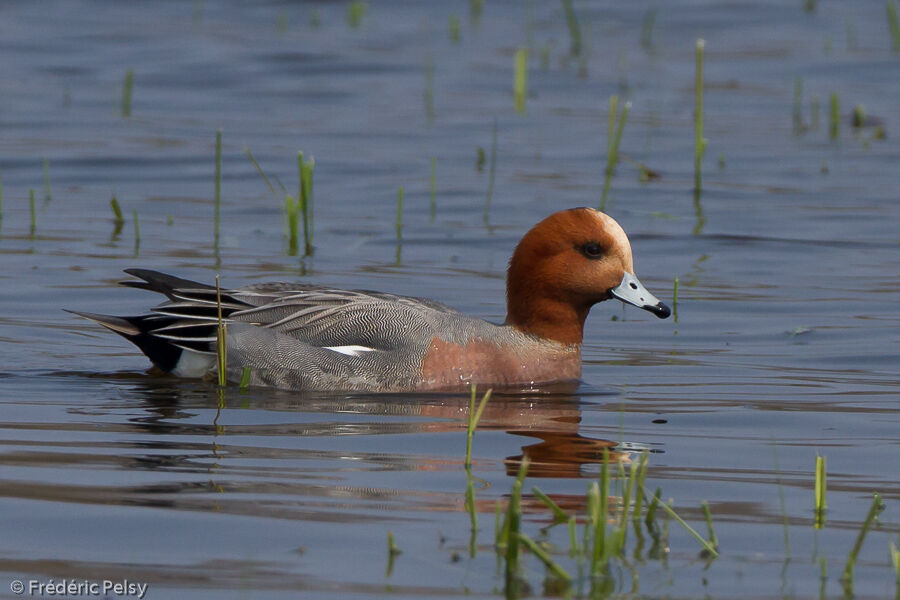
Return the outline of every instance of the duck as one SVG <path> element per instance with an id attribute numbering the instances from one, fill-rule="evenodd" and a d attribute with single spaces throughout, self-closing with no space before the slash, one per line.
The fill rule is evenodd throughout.
<path id="1" fill-rule="evenodd" d="M 581 349 L 586 319 L 593 305 L 614 298 L 666 319 L 671 309 L 650 293 L 635 275 L 630 241 L 621 226 L 610 216 L 593 208 L 579 207 L 553 213 L 532 227 L 516 246 L 507 270 L 506 289 L 507 317 L 500 325 L 467 315 L 435 300 L 366 290 L 340 289 L 316 285 L 276 282 L 224 289 L 147 269 L 125 269 L 134 279 L 120 284 L 161 294 L 168 299 L 144 315 L 119 317 L 72 310 L 133 342 L 159 370 L 181 378 L 211 377 L 217 370 L 217 331 L 220 318 L 225 325 L 226 379 L 255 385 L 314 392 L 411 392 L 467 390 L 472 386 L 533 388 L 581 379 Z"/>

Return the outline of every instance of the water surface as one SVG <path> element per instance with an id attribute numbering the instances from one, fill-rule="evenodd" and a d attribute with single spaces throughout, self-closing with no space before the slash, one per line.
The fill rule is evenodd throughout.
<path id="1" fill-rule="evenodd" d="M 551 518 L 528 493 L 535 484 L 573 514 L 584 515 L 585 490 L 598 473 L 602 449 L 652 450 L 648 480 L 701 532 L 700 502 L 709 502 L 720 543 L 720 559 L 702 561 L 697 543 L 673 522 L 664 561 L 630 545 L 628 564 L 615 563 L 613 591 L 635 597 L 820 598 L 820 556 L 827 561 L 826 597 L 842 594 L 838 577 L 876 490 L 887 506 L 866 540 L 856 570 L 856 597 L 885 598 L 895 594 L 887 543 L 898 540 L 899 297 L 896 123 L 900 122 L 900 57 L 892 51 L 883 3 L 821 3 L 809 14 L 799 2 L 634 4 L 576 2 L 585 50 L 573 58 L 561 3 L 488 2 L 476 20 L 468 3 L 372 2 L 359 28 L 347 24 L 347 3 L 74 3 L 8 2 L 1 7 L 0 158 L 3 198 L 0 232 L 0 567 L 7 580 L 124 579 L 150 583 L 149 598 L 245 598 L 499 595 L 504 582 L 492 549 L 494 502 L 506 500 L 521 456 L 532 459 L 523 529 L 535 538 Z M 608 98 L 632 102 L 607 208 L 631 236 L 638 276 L 665 302 L 679 277 L 678 322 L 611 303 L 596 306 L 585 331 L 583 383 L 576 391 L 494 398 L 474 439 L 474 470 L 480 529 L 471 558 L 469 516 L 464 512 L 466 398 L 454 396 L 324 396 L 259 389 L 218 393 L 212 384 L 147 376 L 145 359 L 126 342 L 60 309 L 137 314 L 158 299 L 115 286 L 127 267 L 153 268 L 208 282 L 220 273 L 224 286 L 287 279 L 432 297 L 491 321 L 504 319 L 504 271 L 513 246 L 526 229 L 554 210 L 600 203 L 606 154 Z M 297 194 L 296 151 L 315 156 L 315 256 L 291 256 L 284 236 L 283 193 Z M 706 39 L 705 135 L 708 139 L 701 196 L 693 188 L 694 43 Z M 815 454 L 828 456 L 827 527 L 812 529 Z M 513 54 L 531 45 L 526 113 L 512 109 Z M 212 231 L 215 130 L 223 130 L 222 218 L 218 248 Z M 485 212 L 490 168 L 476 168 L 478 147 L 490 154 L 494 121 L 498 129 L 494 194 Z M 859 103 L 888 136 L 850 125 L 849 113 Z M 529 555 L 525 570 L 533 595 L 543 595 L 544 567 Z M 122 117 L 122 87 L 127 69 L 135 71 L 131 117 Z M 828 138 L 828 100 L 840 96 L 840 136 Z M 397 187 L 406 189 L 401 246 L 394 235 Z M 547 534 L 569 569 L 567 533 L 559 526 Z M 128 221 L 117 231 L 107 202 L 114 192 Z M 436 215 L 429 211 L 430 159 L 436 158 Z M 249 147 L 277 189 L 272 194 L 244 152 Z M 402 550 L 388 576 L 387 531 Z M 797 77 L 803 79 L 800 120 L 791 118 Z M 448 35 L 451 14 L 461 19 L 459 43 Z M 433 63 L 432 112 L 426 94 L 428 63 Z M 34 189 L 36 227 L 31 232 L 28 195 Z M 661 176 L 640 182 L 638 162 Z"/>

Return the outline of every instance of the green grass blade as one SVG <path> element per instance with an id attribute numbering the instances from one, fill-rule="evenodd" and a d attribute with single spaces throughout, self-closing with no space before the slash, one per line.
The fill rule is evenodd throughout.
<path id="1" fill-rule="evenodd" d="M 820 529 L 824 527 L 827 508 L 826 495 L 827 487 L 826 464 L 826 457 L 816 455 L 815 480 L 815 496 L 814 515 L 815 513 L 814 525 L 816 529 Z"/>
<path id="2" fill-rule="evenodd" d="M 471 449 L 474 433 L 490 398 L 492 393 L 492 389 L 487 390 L 477 408 L 475 408 L 476 386 L 472 384 L 468 415 L 465 463 L 467 467 L 471 465 Z"/>
<path id="3" fill-rule="evenodd" d="M 563 5 L 571 40 L 571 54 L 580 56 L 582 47 L 581 34 L 577 16 L 574 10 L 572 0 L 562 0 Z"/>
<path id="4" fill-rule="evenodd" d="M 114 193 L 110 200 L 110 205 L 112 210 L 114 214 L 114 222 L 118 225 L 122 225 L 124 221 L 123 213 Z"/>
<path id="5" fill-rule="evenodd" d="M 248 158 L 254 166 L 268 188 L 273 195 L 276 194 L 274 187 L 262 168 L 253 155 L 248 147 L 245 147 L 244 150 Z"/>
<path id="6" fill-rule="evenodd" d="M 849 554 L 841 579 L 843 584 L 851 589 L 853 584 L 855 563 L 862 546 L 867 533 L 877 514 L 883 507 L 880 495 L 874 492 L 872 504 L 858 534 L 854 545 Z"/>
<path id="7" fill-rule="evenodd" d="M 536 557 L 540 559 L 551 572 L 557 577 L 566 581 L 571 581 L 572 579 L 568 572 L 552 559 L 547 552 L 546 552 L 526 534 L 519 532 L 519 539 Z"/>
<path id="8" fill-rule="evenodd" d="M 662 502 L 658 502 L 657 505 L 665 510 L 667 514 L 673 518 L 687 530 L 700 544 L 708 553 L 713 558 L 718 557 L 718 553 L 711 543 L 705 539 L 685 521 L 666 503 Z"/>
<path id="9" fill-rule="evenodd" d="M 707 142 L 703 136 L 703 64 L 705 45 L 705 40 L 699 38 L 696 42 L 696 62 L 695 85 L 695 154 L 694 158 L 695 184 L 694 186 L 695 192 L 699 193 L 701 186 L 701 174 L 702 160 L 705 153 Z"/>
<path id="10" fill-rule="evenodd" d="M 134 70 L 130 68 L 126 70 L 124 78 L 123 85 L 122 106 L 121 108 L 123 117 L 130 117 L 131 115 L 132 92 L 134 79 Z"/>
<path id="11" fill-rule="evenodd" d="M 703 501 L 701 504 L 704 513 L 705 519 L 707 526 L 709 538 L 709 543 L 714 547 L 718 549 L 718 540 L 714 530 L 711 512 L 707 502 Z"/>
<path id="12" fill-rule="evenodd" d="M 544 504 L 553 512 L 555 521 L 560 523 L 569 521 L 570 516 L 561 509 L 558 504 L 545 494 L 535 485 L 532 489 L 533 495 Z"/>
<path id="13" fill-rule="evenodd" d="M 528 48 L 521 48 L 517 50 L 514 59 L 514 104 L 515 110 L 521 114 L 525 114 L 525 108 L 527 92 L 528 56 L 529 52 Z"/>
<path id="14" fill-rule="evenodd" d="M 219 248 L 220 216 L 221 192 L 222 162 L 222 130 L 218 129 L 216 133 L 215 150 L 215 165 L 214 188 L 214 246 L 217 253 Z"/>
<path id="15" fill-rule="evenodd" d="M 226 342 L 226 326 L 223 320 L 221 304 L 221 292 L 219 284 L 219 278 L 216 274 L 216 291 L 217 313 L 217 350 L 216 355 L 217 357 L 218 383 L 221 388 L 225 388 L 226 382 L 227 349 Z"/>
<path id="16" fill-rule="evenodd" d="M 429 217 L 429 221 L 434 222 L 436 214 L 436 158 L 432 157 L 430 163 L 429 201 L 430 212 Z"/>

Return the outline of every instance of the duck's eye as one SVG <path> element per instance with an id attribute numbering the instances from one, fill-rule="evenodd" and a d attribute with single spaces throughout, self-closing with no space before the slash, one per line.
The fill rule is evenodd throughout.
<path id="1" fill-rule="evenodd" d="M 601 258 L 603 254 L 601 246 L 595 242 L 589 242 L 582 245 L 578 248 L 582 254 L 591 259 L 597 259 Z"/>

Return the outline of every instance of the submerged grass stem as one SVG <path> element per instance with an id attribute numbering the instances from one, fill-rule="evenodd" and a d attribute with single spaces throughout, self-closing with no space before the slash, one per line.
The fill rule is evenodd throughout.
<path id="1" fill-rule="evenodd" d="M 572 581 L 571 575 L 550 557 L 548 553 L 545 551 L 527 535 L 520 532 L 519 539 L 537 558 L 541 560 L 550 571 L 557 577 L 565 581 Z"/>
<path id="2" fill-rule="evenodd" d="M 886 5 L 886 10 L 892 45 L 892 50 L 895 52 L 900 52 L 900 19 L 898 19 L 897 3 L 893 0 L 889 0 Z"/>
<path id="3" fill-rule="evenodd" d="M 854 575 L 854 569 L 857 558 L 869 529 L 877 514 L 883 507 L 880 495 L 874 492 L 872 504 L 859 532 L 853 547 L 850 552 L 842 575 L 841 580 L 846 590 L 852 590 Z"/>
<path id="4" fill-rule="evenodd" d="M 471 465 L 471 446 L 475 430 L 482 416 L 488 401 L 492 393 L 492 389 L 488 389 L 482 398 L 477 408 L 475 408 L 476 386 L 472 385 L 469 405 L 467 429 L 465 464 L 466 468 Z"/>
<path id="5" fill-rule="evenodd" d="M 30 221 L 30 238 L 34 239 L 36 231 L 36 221 L 35 202 L 35 198 L 34 191 L 32 188 L 29 192 Z"/>
<path id="6" fill-rule="evenodd" d="M 489 160 L 489 180 L 484 210 L 483 219 L 485 225 L 489 223 L 490 208 L 493 194 L 496 169 L 497 143 L 497 131 L 498 127 L 496 117 L 493 122 L 492 131 L 492 138 L 490 155 Z"/>
<path id="7" fill-rule="evenodd" d="M 221 292 L 219 282 L 219 276 L 216 274 L 216 292 L 217 314 L 217 343 L 216 347 L 217 367 L 217 374 L 218 384 L 220 388 L 224 388 L 226 385 L 227 348 L 226 343 L 226 326 L 223 320 L 221 301 Z"/>
<path id="8" fill-rule="evenodd" d="M 112 194 L 110 201 L 110 205 L 114 215 L 114 222 L 117 227 L 121 227 L 124 223 L 124 219 L 122 211 L 115 194 Z"/>
<path id="9" fill-rule="evenodd" d="M 582 46 L 581 34 L 578 19 L 573 6 L 572 0 L 562 0 L 563 7 L 565 12 L 566 20 L 570 35 L 571 41 L 571 54 L 576 56 L 581 54 Z"/>
<path id="10" fill-rule="evenodd" d="M 126 70 L 123 83 L 122 104 L 121 108 L 122 116 L 127 118 L 131 116 L 132 93 L 134 78 L 134 70 L 130 68 Z"/>
<path id="11" fill-rule="evenodd" d="M 815 467 L 815 489 L 814 502 L 815 500 L 814 510 L 815 516 L 814 525 L 816 529 L 820 529 L 824 527 L 827 507 L 826 496 L 827 487 L 826 470 L 826 457 L 817 455 Z"/>
<path id="12" fill-rule="evenodd" d="M 525 114 L 525 108 L 527 92 L 528 56 L 529 52 L 528 48 L 521 48 L 516 51 L 514 62 L 514 104 L 515 110 L 521 114 Z"/>
<path id="13" fill-rule="evenodd" d="M 678 321 L 678 300 L 679 282 L 679 278 L 676 276 L 673 283 L 673 314 L 674 322 L 677 323 Z"/>
<path id="14" fill-rule="evenodd" d="M 215 168 L 214 191 L 214 246 L 217 253 L 219 245 L 220 225 L 221 184 L 222 168 L 222 130 L 221 128 L 216 131 L 215 154 Z"/>
<path id="15" fill-rule="evenodd" d="M 45 194 L 44 199 L 45 202 L 49 202 L 51 199 L 51 189 L 49 173 L 49 159 L 44 158 L 42 162 L 42 166 L 44 187 Z"/>
<path id="16" fill-rule="evenodd" d="M 248 146 L 243 149 L 248 158 L 254 166 L 261 177 L 270 191 L 273 195 L 276 193 L 274 187 L 269 179 L 251 152 Z"/>
<path id="17" fill-rule="evenodd" d="M 707 141 L 703 136 L 703 63 L 705 44 L 703 39 L 696 40 L 696 66 L 695 89 L 695 144 L 694 169 L 695 173 L 694 184 L 695 193 L 699 193 L 701 189 L 701 174 L 702 160 L 706 149 Z"/>
<path id="18" fill-rule="evenodd" d="M 311 156 L 309 160 L 305 160 L 302 152 L 298 152 L 298 173 L 299 177 L 298 190 L 298 197 L 299 211 L 302 217 L 303 224 L 304 244 L 304 256 L 311 256 L 314 250 L 313 243 L 313 213 L 314 209 L 313 192 L 313 181 L 315 162 L 315 158 Z"/>
<path id="19" fill-rule="evenodd" d="M 701 535 L 679 516 L 669 504 L 659 501 L 658 506 L 662 507 L 668 515 L 674 519 L 686 529 L 700 544 L 712 558 L 718 557 L 718 553 L 715 547 L 708 541 L 704 539 Z"/>
<path id="20" fill-rule="evenodd" d="M 829 100 L 829 135 L 830 139 L 835 140 L 839 137 L 840 117 L 839 97 L 837 93 L 831 93 Z"/>
<path id="21" fill-rule="evenodd" d="M 432 157 L 430 163 L 429 197 L 429 221 L 434 222 L 436 215 L 436 158 Z"/>
<path id="22" fill-rule="evenodd" d="M 606 207 L 608 194 L 611 184 L 611 179 L 619 159 L 619 147 L 627 117 L 631 107 L 630 101 L 625 103 L 618 117 L 617 125 L 614 132 L 612 126 L 618 99 L 615 95 L 610 98 L 610 109 L 609 132 L 607 160 L 604 175 L 604 184 L 600 206 L 600 211 L 605 211 Z"/>

